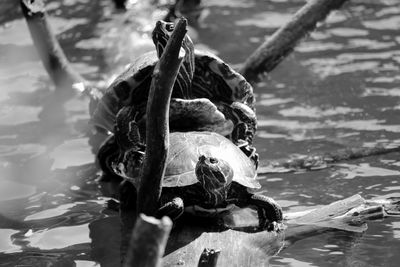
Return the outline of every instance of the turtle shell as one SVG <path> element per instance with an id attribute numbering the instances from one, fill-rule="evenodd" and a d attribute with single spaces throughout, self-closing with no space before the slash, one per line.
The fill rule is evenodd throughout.
<path id="1" fill-rule="evenodd" d="M 195 173 L 195 167 L 200 155 L 210 156 L 223 159 L 231 165 L 234 174 L 233 181 L 249 188 L 257 189 L 262 187 L 256 179 L 257 175 L 255 167 L 253 163 L 249 158 L 245 156 L 243 152 L 228 139 L 214 132 L 177 132 L 170 134 L 170 143 L 166 166 L 167 164 L 165 175 L 163 181 L 163 187 L 179 187 L 191 185 L 198 182 Z"/>
<path id="2" fill-rule="evenodd" d="M 193 94 L 197 97 L 202 97 L 210 99 L 213 102 L 224 102 L 230 104 L 233 102 L 240 102 L 246 104 L 253 110 L 254 110 L 255 99 L 252 87 L 242 75 L 237 72 L 216 55 L 206 51 L 195 50 L 195 70 L 192 85 Z"/>
<path id="3" fill-rule="evenodd" d="M 116 115 L 123 106 L 130 105 L 142 105 L 147 102 L 148 94 L 150 87 L 152 72 L 158 60 L 157 53 L 154 51 L 145 54 L 135 60 L 123 73 L 118 76 L 105 92 L 94 111 L 92 118 L 92 123 L 96 126 L 112 132 Z M 254 111 L 254 99 L 253 88 L 245 79 L 245 78 L 234 70 L 220 58 L 211 53 L 198 50 L 195 50 L 195 71 L 192 83 L 193 98 L 205 98 L 209 99 L 213 102 L 221 102 L 229 104 L 233 102 L 240 102 L 247 105 Z"/>
<path id="4" fill-rule="evenodd" d="M 123 72 L 116 78 L 106 90 L 97 105 L 95 109 L 91 120 L 94 125 L 112 132 L 114 126 L 116 115 L 123 106 L 135 104 L 141 104 L 146 103 L 150 87 L 151 79 L 151 75 L 155 66 L 159 59 L 158 58 L 156 52 L 148 52 L 139 57 Z"/>

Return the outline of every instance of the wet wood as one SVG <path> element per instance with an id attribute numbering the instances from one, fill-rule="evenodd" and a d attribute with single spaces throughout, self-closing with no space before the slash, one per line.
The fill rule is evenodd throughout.
<path id="1" fill-rule="evenodd" d="M 386 195 L 382 196 L 378 196 L 372 199 L 366 201 L 366 204 L 370 206 L 382 206 L 384 210 L 385 216 L 400 216 L 400 193 L 393 193 Z"/>
<path id="2" fill-rule="evenodd" d="M 165 247 L 170 232 L 172 227 L 172 221 L 167 217 L 165 217 L 160 220 L 141 214 L 138 219 L 132 233 L 129 249 L 125 262 L 123 263 L 123 267 L 132 267 L 136 266 L 153 267 L 161 266 L 161 259 L 164 253 Z"/>
<path id="3" fill-rule="evenodd" d="M 366 221 L 385 218 L 384 205 L 370 205 L 359 195 L 354 195 L 343 200 L 337 201 L 317 209 L 297 213 L 287 214 L 285 219 L 288 225 L 311 225 L 354 232 L 359 232 L 361 233 L 367 230 Z"/>
<path id="4" fill-rule="evenodd" d="M 122 267 L 134 267 L 138 266 L 149 267 L 154 267 L 161 266 L 161 259 L 163 255 L 169 234 L 172 227 L 172 221 L 167 217 L 165 217 L 160 220 L 140 214 L 137 221 L 131 237 L 129 250 L 125 261 Z"/>
<path id="5" fill-rule="evenodd" d="M 56 86 L 57 89 L 65 88 L 69 88 L 76 84 L 85 84 L 86 80 L 74 70 L 68 61 L 55 36 L 55 35 L 48 22 L 44 4 L 42 0 L 20 0 L 20 5 L 24 16 L 27 22 L 28 27 L 36 49 L 48 74 Z"/>
<path id="6" fill-rule="evenodd" d="M 294 15 L 291 20 L 281 27 L 253 53 L 250 56 L 239 71 L 249 82 L 253 84 L 260 80 L 262 76 L 271 71 L 289 54 L 290 54 L 299 41 L 313 30 L 314 30 L 318 22 L 323 21 L 332 10 L 340 8 L 346 0 L 310 0 L 297 12 Z"/>
<path id="7" fill-rule="evenodd" d="M 141 178 L 138 194 L 137 212 L 153 216 L 159 207 L 159 201 L 162 187 L 161 182 L 165 172 L 169 141 L 169 105 L 174 83 L 184 56 L 184 51 L 181 47 L 183 39 L 186 33 L 186 29 L 187 23 L 185 19 L 180 19 L 176 25 L 174 30 L 159 61 L 154 69 L 153 76 L 148 99 L 149 99 L 146 111 L 147 115 L 146 128 L 146 141 L 147 145 L 146 149 L 146 153 L 140 176 Z"/>
<path id="8" fill-rule="evenodd" d="M 301 212 L 289 213 L 285 216 L 289 227 L 286 231 L 285 248 L 300 240 L 329 231 L 340 230 L 361 233 L 367 230 L 366 222 L 373 220 L 381 220 L 389 216 L 398 216 L 400 211 L 400 194 L 396 193 L 377 197 L 369 200 L 364 200 L 360 195 L 355 195 L 345 199 L 317 209 L 307 210 Z M 319 215 L 321 210 L 323 214 L 329 215 L 329 217 L 323 218 Z M 330 216 L 332 209 L 337 211 L 335 216 Z"/>
<path id="9" fill-rule="evenodd" d="M 329 164 L 337 163 L 338 162 L 348 160 L 352 160 L 366 157 L 373 156 L 381 155 L 391 153 L 400 152 L 400 147 L 396 146 L 379 146 L 372 147 L 346 148 L 339 150 L 318 155 L 319 154 L 298 157 L 296 158 L 276 160 L 267 162 L 261 162 L 258 171 L 259 174 L 277 173 L 284 173 L 293 172 L 301 170 L 317 170 L 326 168 L 330 166 Z"/>

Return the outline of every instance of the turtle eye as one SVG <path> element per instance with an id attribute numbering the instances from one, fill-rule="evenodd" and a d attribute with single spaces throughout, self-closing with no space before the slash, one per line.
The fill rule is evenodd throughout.
<path id="1" fill-rule="evenodd" d="M 166 27 L 165 27 L 168 32 L 172 32 L 174 29 L 174 25 L 171 23 L 166 24 Z"/>
<path id="2" fill-rule="evenodd" d="M 217 164 L 218 162 L 219 161 L 215 158 L 210 158 L 209 160 L 211 164 Z"/>

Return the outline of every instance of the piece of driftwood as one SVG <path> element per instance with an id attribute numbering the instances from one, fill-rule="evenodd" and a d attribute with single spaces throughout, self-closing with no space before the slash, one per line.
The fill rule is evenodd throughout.
<path id="1" fill-rule="evenodd" d="M 300 40 L 315 28 L 318 22 L 323 21 L 332 10 L 340 8 L 346 0 L 310 0 L 297 12 L 295 14 L 291 20 L 281 27 L 267 40 L 253 52 L 245 62 L 239 71 L 249 82 L 253 84 L 260 80 L 263 75 L 273 70 L 294 48 Z"/>
<path id="2" fill-rule="evenodd" d="M 359 195 L 355 195 L 343 200 L 337 201 L 317 209 L 294 213 L 287 214 L 285 218 L 288 225 L 310 225 L 319 226 L 325 228 L 339 229 L 354 232 L 364 232 L 367 228 L 366 221 L 385 217 L 384 208 L 382 205 L 367 205 L 366 201 Z"/>
<path id="3" fill-rule="evenodd" d="M 367 200 L 363 199 L 360 195 L 355 195 L 345 199 L 320 208 L 298 212 L 286 214 L 285 218 L 288 225 L 286 232 L 285 247 L 287 247 L 299 240 L 337 229 L 352 232 L 361 233 L 367 230 L 367 226 L 366 222 L 373 220 L 380 219 L 390 216 L 400 216 L 400 194 L 391 194 L 382 196 Z M 325 219 L 321 214 L 327 215 Z"/>
<path id="4" fill-rule="evenodd" d="M 57 89 L 65 88 L 69 88 L 75 84 L 83 84 L 86 82 L 84 78 L 74 70 L 68 61 L 55 36 L 48 22 L 44 4 L 42 0 L 20 0 L 20 5 L 25 18 L 32 38 L 37 51 L 45 68 Z"/>
<path id="5" fill-rule="evenodd" d="M 317 170 L 327 168 L 331 164 L 342 161 L 346 160 L 350 160 L 379 155 L 397 152 L 400 152 L 400 147 L 396 146 L 387 147 L 379 145 L 378 146 L 372 147 L 346 148 L 331 152 L 328 152 L 321 155 L 311 155 L 288 159 L 277 160 L 266 162 L 262 162 L 258 170 L 258 174 L 279 173 L 284 173 L 293 172 L 301 170 Z"/>
<path id="6" fill-rule="evenodd" d="M 198 255 L 203 251 L 204 247 L 210 247 L 221 250 L 218 260 L 218 266 L 268 266 L 270 257 L 277 254 L 281 250 L 300 240 L 330 231 L 343 230 L 359 234 L 367 229 L 365 223 L 371 220 L 381 219 L 387 216 L 398 216 L 400 209 L 400 194 L 393 194 L 365 201 L 359 194 L 318 208 L 297 212 L 288 212 L 284 214 L 285 230 L 279 233 L 266 231 L 258 232 L 247 232 L 239 231 L 244 225 L 232 225 L 231 215 L 225 215 L 229 218 L 224 218 L 224 223 L 232 229 L 220 231 L 209 229 L 207 224 L 192 225 L 188 223 L 178 225 L 171 233 L 166 250 L 166 255 L 163 260 L 164 266 L 196 266 Z M 255 216 L 254 227 L 259 222 Z M 236 211 L 241 212 L 242 208 Z"/>
<path id="7" fill-rule="evenodd" d="M 186 29 L 187 23 L 185 19 L 180 19 L 176 25 L 174 30 L 159 61 L 154 69 L 152 81 L 149 93 L 148 102 L 146 112 L 147 116 L 146 125 L 146 142 L 147 144 L 145 157 L 142 169 L 140 175 L 140 184 L 138 194 L 137 209 L 138 213 L 143 213 L 147 215 L 153 215 L 158 209 L 162 186 L 161 182 L 164 175 L 165 171 L 169 142 L 169 105 L 174 83 L 184 56 L 184 51 L 181 47 L 183 39 L 186 33 Z"/>
<path id="8" fill-rule="evenodd" d="M 172 221 L 167 217 L 163 217 L 161 220 L 140 214 L 137 221 L 130 240 L 130 245 L 125 262 L 123 264 L 124 267 L 135 267 L 139 266 L 148 267 L 156 267 L 161 266 L 161 262 L 169 234 L 172 227 Z"/>
<path id="9" fill-rule="evenodd" d="M 216 267 L 217 265 L 218 258 L 221 251 L 219 250 L 217 250 L 205 248 L 200 256 L 198 267 Z"/>

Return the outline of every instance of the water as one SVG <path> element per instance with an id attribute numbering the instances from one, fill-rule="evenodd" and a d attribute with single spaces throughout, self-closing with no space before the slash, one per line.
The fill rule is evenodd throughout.
<path id="1" fill-rule="evenodd" d="M 35 51 L 24 21 L 14 7 L 14 1 L 2 0 L 0 8 L 0 115 L 0 267 L 31 263 L 34 267 L 52 263 L 56 266 L 112 266 L 116 264 L 119 246 L 119 226 L 117 213 L 105 207 L 112 190 L 97 183 L 98 172 L 93 163 L 92 145 L 94 141 L 88 139 L 88 100 L 84 98 L 55 95 L 54 89 Z M 259 125 L 255 144 L 262 160 L 285 158 L 290 156 L 333 151 L 345 147 L 372 146 L 377 144 L 398 145 L 400 141 L 400 39 L 397 32 L 400 27 L 400 7 L 397 0 L 354 0 L 329 16 L 326 22 L 300 44 L 293 53 L 266 78 L 255 87 Z M 124 24 L 111 19 L 109 1 L 65 0 L 47 2 L 52 25 L 75 68 L 87 78 L 93 80 L 103 79 L 118 71 L 128 61 L 127 50 L 130 57 L 152 48 L 146 37 L 146 21 L 142 22 L 141 34 L 135 34 L 136 45 L 131 48 L 129 30 L 120 34 L 113 32 L 112 26 Z M 400 192 L 400 162 L 397 153 L 344 162 L 323 170 L 290 174 L 276 174 L 260 177 L 265 193 L 277 200 L 287 212 L 316 207 L 359 193 L 366 198 Z M 303 5 L 304 1 L 275 0 L 219 1 L 205 1 L 210 8 L 208 16 L 204 20 L 205 27 L 194 35 L 198 47 L 208 48 L 230 63 L 239 64 L 272 32 L 290 18 L 291 14 Z M 271 266 L 398 266 L 400 242 L 400 223 L 397 217 L 368 223 L 366 233 L 331 232 L 300 240 L 271 259 Z"/>

